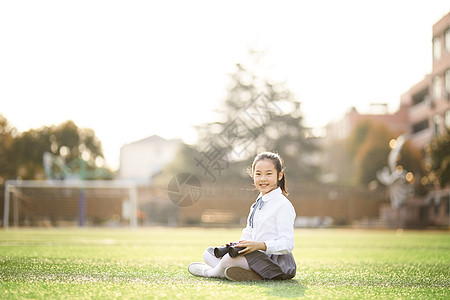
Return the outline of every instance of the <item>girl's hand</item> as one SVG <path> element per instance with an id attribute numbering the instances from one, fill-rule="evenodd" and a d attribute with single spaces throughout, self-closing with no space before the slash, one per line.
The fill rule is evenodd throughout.
<path id="1" fill-rule="evenodd" d="M 238 247 L 244 247 L 246 248 L 238 252 L 243 255 L 251 253 L 255 251 L 260 250 L 264 251 L 268 249 L 267 248 L 264 242 L 242 240 L 235 246 Z"/>

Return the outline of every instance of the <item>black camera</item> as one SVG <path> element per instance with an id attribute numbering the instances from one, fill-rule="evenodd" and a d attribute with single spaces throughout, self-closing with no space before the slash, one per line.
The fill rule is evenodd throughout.
<path id="1" fill-rule="evenodd" d="M 233 258 L 238 256 L 242 254 L 238 253 L 240 251 L 246 248 L 244 247 L 234 247 L 239 243 L 231 243 L 229 244 L 224 245 L 226 246 L 219 247 L 215 247 L 214 250 L 214 254 L 217 258 L 221 258 L 227 253 Z"/>

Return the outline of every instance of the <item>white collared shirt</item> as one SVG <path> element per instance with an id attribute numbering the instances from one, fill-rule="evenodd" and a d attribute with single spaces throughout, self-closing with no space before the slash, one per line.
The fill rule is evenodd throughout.
<path id="1" fill-rule="evenodd" d="M 291 203 L 282 193 L 281 188 L 278 188 L 262 196 L 263 205 L 261 209 L 256 208 L 253 221 L 253 228 L 249 226 L 248 220 L 253 208 L 251 205 L 249 217 L 247 219 L 247 225 L 243 230 L 240 240 L 250 240 L 264 242 L 267 248 L 265 252 L 267 254 L 288 254 L 294 249 L 294 223 L 296 216 L 295 209 Z M 261 193 L 257 198 L 261 197 Z"/>

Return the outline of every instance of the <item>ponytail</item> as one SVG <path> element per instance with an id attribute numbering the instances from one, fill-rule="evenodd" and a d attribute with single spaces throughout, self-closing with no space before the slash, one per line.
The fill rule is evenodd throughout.
<path id="1" fill-rule="evenodd" d="M 283 171 L 283 175 L 282 177 L 278 182 L 278 187 L 280 187 L 282 191 L 283 194 L 287 196 L 288 195 L 286 181 L 286 176 L 284 172 Z"/>

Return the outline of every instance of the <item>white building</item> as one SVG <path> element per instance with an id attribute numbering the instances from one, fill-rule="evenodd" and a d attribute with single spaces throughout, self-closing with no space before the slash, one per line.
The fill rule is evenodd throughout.
<path id="1" fill-rule="evenodd" d="M 173 160 L 182 142 L 180 139 L 175 139 L 167 140 L 156 135 L 155 135 L 122 146 L 120 152 L 120 158 L 119 179 L 136 181 L 138 183 L 149 183 L 152 177 L 163 169 L 165 165 Z"/>

